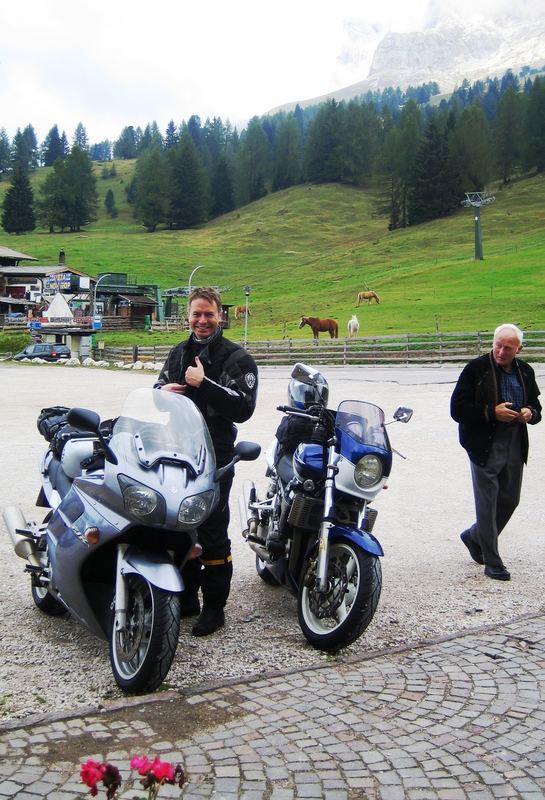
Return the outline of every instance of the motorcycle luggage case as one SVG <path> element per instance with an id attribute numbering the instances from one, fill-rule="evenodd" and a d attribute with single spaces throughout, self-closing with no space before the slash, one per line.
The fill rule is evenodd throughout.
<path id="1" fill-rule="evenodd" d="M 67 415 L 70 408 L 62 406 L 55 406 L 42 409 L 37 419 L 37 427 L 40 433 L 46 440 L 50 442 L 58 430 L 67 423 Z"/>

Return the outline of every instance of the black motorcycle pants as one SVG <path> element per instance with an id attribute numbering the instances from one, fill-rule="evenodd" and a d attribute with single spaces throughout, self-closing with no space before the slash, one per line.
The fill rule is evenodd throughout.
<path id="1" fill-rule="evenodd" d="M 201 557 L 188 562 L 182 569 L 185 591 L 181 601 L 195 597 L 200 587 L 202 593 L 204 607 L 223 608 L 226 604 L 229 594 L 232 575 L 233 571 L 230 540 L 228 534 L 228 529 L 230 518 L 229 497 L 234 475 L 229 474 L 220 480 L 220 499 L 216 509 L 198 530 L 197 539 L 202 548 Z"/>

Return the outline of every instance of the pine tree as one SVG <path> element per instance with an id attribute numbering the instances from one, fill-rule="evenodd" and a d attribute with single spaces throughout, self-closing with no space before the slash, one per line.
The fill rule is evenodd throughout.
<path id="1" fill-rule="evenodd" d="M 215 217 L 228 212 L 235 208 L 235 203 L 233 182 L 231 174 L 231 170 L 226 157 L 222 156 L 218 161 L 212 178 L 211 187 L 211 215 Z"/>
<path id="2" fill-rule="evenodd" d="M 266 194 L 266 181 L 269 175 L 271 161 L 269 142 L 258 117 L 254 117 L 250 121 L 243 135 L 237 155 L 237 172 L 236 191 L 239 205 L 254 201 Z"/>
<path id="3" fill-rule="evenodd" d="M 57 125 L 54 125 L 50 130 L 44 140 L 41 147 L 41 158 L 43 166 L 52 166 L 57 158 L 64 158 L 66 154 L 63 149 L 61 139 Z"/>
<path id="4" fill-rule="evenodd" d="M 87 151 L 89 150 L 89 141 L 86 130 L 82 123 L 79 122 L 75 130 L 73 140 L 73 144 L 77 146 L 80 150 Z"/>
<path id="5" fill-rule="evenodd" d="M 510 179 L 514 170 L 521 159 L 521 150 L 523 107 L 525 96 L 514 87 L 510 85 L 502 95 L 498 104 L 494 133 L 496 161 L 503 183 L 506 184 Z"/>
<path id="6" fill-rule="evenodd" d="M 168 152 L 170 169 L 169 192 L 170 205 L 169 216 L 169 224 L 184 228 L 194 226 L 206 222 L 209 203 L 209 196 L 207 178 L 198 150 L 189 131 L 184 131 L 179 144 Z"/>
<path id="7" fill-rule="evenodd" d="M 47 176 L 41 188 L 41 199 L 39 203 L 39 215 L 41 223 L 52 232 L 58 227 L 63 231 L 67 228 L 71 231 L 79 231 L 82 226 L 95 219 L 98 202 L 96 183 L 91 160 L 87 152 L 75 145 L 65 160 L 59 159 L 54 163 L 52 172 Z"/>
<path id="8" fill-rule="evenodd" d="M 22 163 L 18 162 L 14 166 L 11 185 L 6 194 L 4 201 L 2 217 L 2 226 L 6 232 L 17 234 L 32 231 L 37 226 L 33 207 L 34 199 L 26 168 Z"/>
<path id="9" fill-rule="evenodd" d="M 333 99 L 319 106 L 316 114 L 310 125 L 306 145 L 306 171 L 308 179 L 317 183 L 341 181 L 342 177 L 342 160 L 341 156 L 342 134 L 342 110 L 340 104 Z"/>
<path id="10" fill-rule="evenodd" d="M 290 114 L 280 122 L 277 133 L 275 166 L 272 187 L 274 191 L 294 185 L 301 181 L 302 173 L 302 152 L 299 125 L 294 115 Z"/>
<path id="11" fill-rule="evenodd" d="M 473 104 L 461 112 L 455 123 L 448 142 L 450 165 L 451 171 L 456 175 L 457 193 L 461 198 L 466 191 L 482 191 L 490 180 L 492 164 L 492 144 L 488 122 L 479 104 Z"/>
<path id="12" fill-rule="evenodd" d="M 111 188 L 106 191 L 104 204 L 108 215 L 112 218 L 116 218 L 118 215 L 118 211 L 115 204 L 115 199 L 114 194 Z"/>
<path id="13" fill-rule="evenodd" d="M 164 146 L 166 150 L 170 149 L 178 143 L 179 139 L 177 129 L 175 124 L 173 120 L 170 120 L 168 124 L 166 129 L 164 142 Z"/>
<path id="14" fill-rule="evenodd" d="M 125 159 L 132 159 L 136 158 L 137 154 L 138 138 L 135 130 L 133 126 L 128 126 L 123 129 L 118 140 L 115 141 L 113 149 L 114 158 Z"/>
<path id="15" fill-rule="evenodd" d="M 420 142 L 415 161 L 415 170 L 412 182 L 409 203 L 409 218 L 410 224 L 416 224 L 437 218 L 445 215 L 456 206 L 452 184 L 452 177 L 449 171 L 448 152 L 445 131 L 435 114 L 428 122 L 423 138 Z"/>
<path id="16" fill-rule="evenodd" d="M 157 144 L 144 152 L 138 160 L 134 181 L 134 217 L 144 225 L 149 232 L 154 232 L 159 224 L 166 220 L 168 209 L 168 177 L 165 158 Z"/>
<path id="17" fill-rule="evenodd" d="M 535 79 L 527 97 L 526 112 L 524 123 L 525 159 L 525 164 L 528 169 L 535 167 L 539 173 L 545 169 L 545 79 L 539 77 Z"/>

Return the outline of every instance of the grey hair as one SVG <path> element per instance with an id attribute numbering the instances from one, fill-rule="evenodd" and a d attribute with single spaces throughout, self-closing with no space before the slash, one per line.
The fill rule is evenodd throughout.
<path id="1" fill-rule="evenodd" d="M 494 342 L 503 332 L 507 332 L 511 335 L 516 337 L 519 343 L 519 346 L 522 346 L 523 340 L 523 334 L 522 330 L 515 325 L 511 323 L 503 323 L 496 328 L 494 332 Z"/>

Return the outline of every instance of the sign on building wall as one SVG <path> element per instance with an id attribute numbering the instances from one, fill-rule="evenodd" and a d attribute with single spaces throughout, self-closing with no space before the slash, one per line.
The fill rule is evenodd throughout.
<path id="1" fill-rule="evenodd" d="M 72 273 L 68 272 L 64 272 L 45 276 L 45 288 L 51 292 L 60 291 L 70 291 L 71 287 Z"/>

